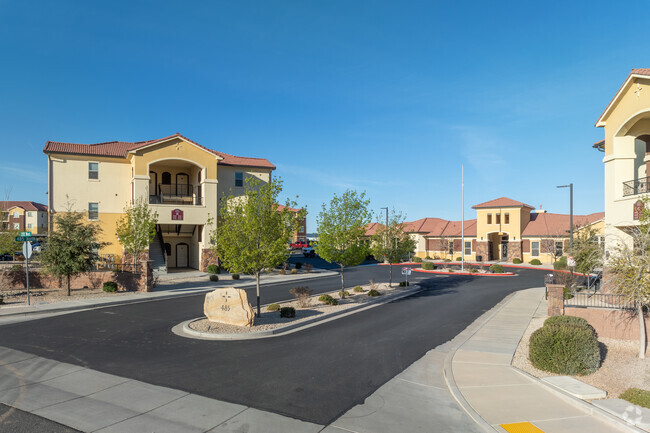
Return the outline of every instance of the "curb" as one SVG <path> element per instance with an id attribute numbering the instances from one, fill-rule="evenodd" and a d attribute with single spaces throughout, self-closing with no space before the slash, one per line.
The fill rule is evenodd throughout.
<path id="1" fill-rule="evenodd" d="M 491 276 L 496 277 L 511 276 L 515 276 L 515 274 L 511 272 L 497 273 L 485 273 L 453 272 L 447 272 L 431 270 L 413 269 L 413 272 L 427 273 L 443 275 L 457 275 L 480 276 Z"/>
<path id="2" fill-rule="evenodd" d="M 189 327 L 190 323 L 204 318 L 204 316 L 188 320 L 174 326 L 172 330 L 175 334 L 187 338 L 210 340 L 232 341 L 243 340 L 248 340 L 282 336 L 296 332 L 334 320 L 400 299 L 409 296 L 422 290 L 422 286 L 416 286 L 403 292 L 389 295 L 384 298 L 330 314 L 324 317 L 315 317 L 301 322 L 280 327 L 264 331 L 238 334 L 222 334 L 203 332 L 194 330 Z"/>

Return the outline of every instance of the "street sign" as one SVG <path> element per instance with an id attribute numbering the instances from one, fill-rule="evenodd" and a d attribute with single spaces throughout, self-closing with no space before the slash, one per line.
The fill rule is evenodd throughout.
<path id="1" fill-rule="evenodd" d="M 33 248 L 31 243 L 26 241 L 26 242 L 23 243 L 22 251 L 25 258 L 27 259 L 31 258 L 33 252 Z"/>
<path id="2" fill-rule="evenodd" d="M 404 267 L 402 269 L 402 275 L 411 275 L 412 268 Z"/>
<path id="3" fill-rule="evenodd" d="M 37 238 L 33 236 L 19 236 L 15 237 L 15 239 L 16 242 L 33 242 L 37 241 Z"/>
<path id="4" fill-rule="evenodd" d="M 30 232 L 20 232 L 20 236 L 25 237 L 31 237 L 32 235 L 32 233 Z"/>
<path id="5" fill-rule="evenodd" d="M 572 268 L 576 266 L 576 262 L 573 256 L 568 256 L 567 263 L 568 267 L 570 267 Z"/>

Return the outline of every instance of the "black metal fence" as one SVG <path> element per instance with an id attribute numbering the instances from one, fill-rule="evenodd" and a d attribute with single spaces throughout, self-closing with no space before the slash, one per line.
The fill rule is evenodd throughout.
<path id="1" fill-rule="evenodd" d="M 649 183 L 650 177 L 644 177 L 646 178 L 641 178 L 634 180 L 623 182 L 623 196 L 635 195 L 650 192 L 650 188 Z"/>
<path id="2" fill-rule="evenodd" d="M 96 271 L 108 271 L 119 272 L 140 273 L 142 264 L 137 263 L 136 264 L 130 263 L 122 263 L 100 262 L 96 262 L 94 269 Z"/>
<path id="3" fill-rule="evenodd" d="M 189 184 L 159 184 L 156 189 L 155 194 L 150 194 L 149 199 L 149 204 L 168 204 L 191 205 L 202 205 L 201 186 L 196 186 Z"/>
<path id="4" fill-rule="evenodd" d="M 564 305 L 565 307 L 582 308 L 602 308 L 626 310 L 631 310 L 635 309 L 635 304 L 626 299 L 623 295 L 604 293 L 591 293 L 584 291 L 579 292 L 566 292 L 565 296 Z"/>

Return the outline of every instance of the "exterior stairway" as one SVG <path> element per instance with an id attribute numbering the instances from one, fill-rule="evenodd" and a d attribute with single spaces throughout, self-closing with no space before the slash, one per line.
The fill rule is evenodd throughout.
<path id="1" fill-rule="evenodd" d="M 167 274 L 167 269 L 165 253 L 162 244 L 163 246 L 162 234 L 158 231 L 149 247 L 149 257 L 153 262 L 153 272 L 155 276 Z"/>

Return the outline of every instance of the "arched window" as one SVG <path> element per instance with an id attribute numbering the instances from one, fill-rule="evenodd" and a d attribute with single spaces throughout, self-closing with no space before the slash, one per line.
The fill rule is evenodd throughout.
<path id="1" fill-rule="evenodd" d="M 171 174 L 168 172 L 163 172 L 162 175 L 162 184 L 168 185 L 171 184 Z"/>

